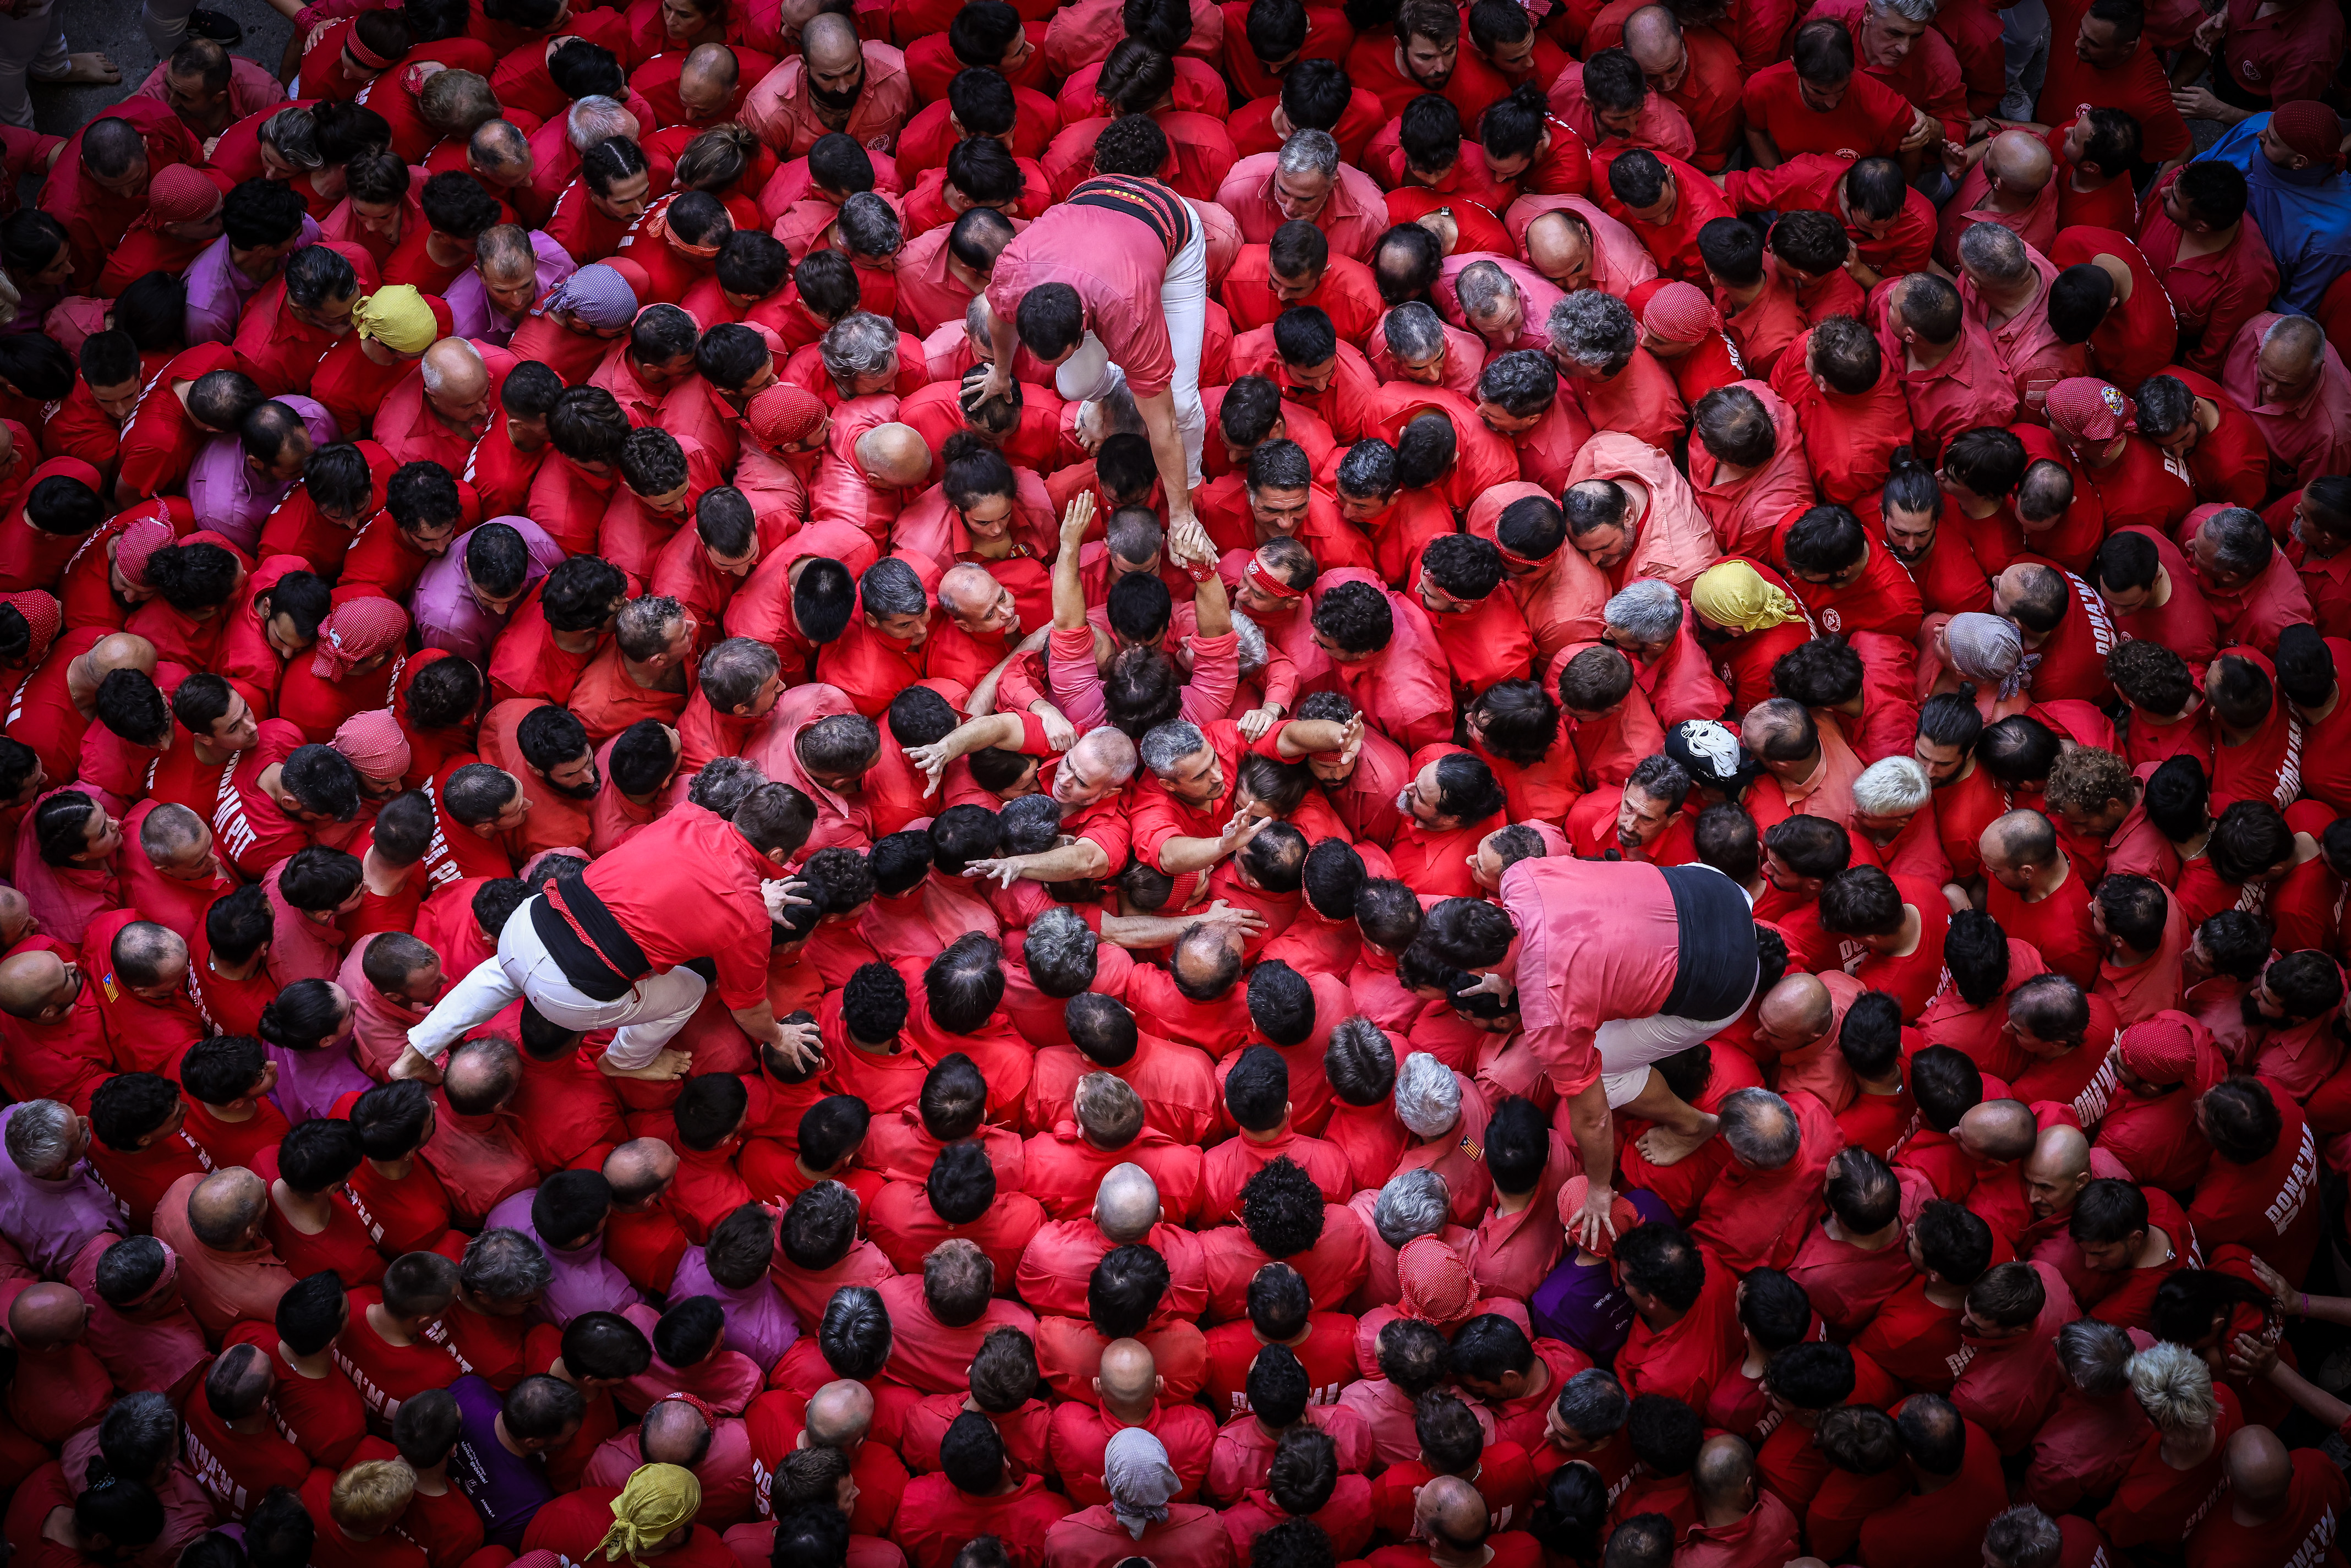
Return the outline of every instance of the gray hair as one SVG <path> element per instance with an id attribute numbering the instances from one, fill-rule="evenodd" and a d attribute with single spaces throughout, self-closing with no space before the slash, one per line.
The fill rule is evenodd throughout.
<path id="1" fill-rule="evenodd" d="M 2063 1534 L 2057 1523 L 2034 1504 L 2027 1503 L 2012 1507 L 1996 1516 L 1986 1527 L 1982 1546 L 1985 1562 L 2000 1568 L 2056 1568 L 2063 1552 Z"/>
<path id="2" fill-rule="evenodd" d="M 1517 294 L 1516 283 L 1499 264 L 1491 261 L 1479 261 L 1464 268 L 1456 278 L 1456 289 L 1460 308 L 1466 316 L 1474 319 L 1490 316 L 1499 310 L 1507 300 Z"/>
<path id="3" fill-rule="evenodd" d="M 1593 1366 L 1578 1373 L 1563 1384 L 1554 1406 L 1561 1418 L 1581 1439 L 1588 1442 L 1604 1437 L 1622 1428 L 1628 1418 L 1630 1399 L 1620 1380 L 1610 1371 Z"/>
<path id="4" fill-rule="evenodd" d="M 1194 756 L 1207 744 L 1201 731 L 1189 721 L 1176 719 L 1154 727 L 1141 740 L 1138 749 L 1142 765 L 1155 775 L 1163 777 L 1186 758 Z"/>
<path id="5" fill-rule="evenodd" d="M 884 557 L 867 569 L 860 579 L 859 589 L 863 613 L 879 619 L 922 613 L 927 610 L 930 600 L 912 565 L 894 557 Z"/>
<path id="6" fill-rule="evenodd" d="M 47 1178 L 59 1175 L 75 1141 L 76 1113 L 67 1105 L 49 1099 L 21 1103 L 8 1117 L 5 1137 L 5 1153 L 17 1169 L 29 1176 Z"/>
<path id="7" fill-rule="evenodd" d="M 2167 1434 L 2199 1430 L 2213 1425 L 2219 1412 L 2209 1367 L 2199 1353 L 2171 1342 L 2160 1342 L 2134 1354 L 2127 1364 L 2131 1388 L 2154 1427 Z"/>
<path id="8" fill-rule="evenodd" d="M 1870 9 L 1881 16 L 1896 16 L 1906 20 L 1922 25 L 1931 23 L 1937 16 L 1938 8 L 1938 0 L 1868 0 Z"/>
<path id="9" fill-rule="evenodd" d="M 1608 628 L 1620 629 L 1644 643 L 1664 643 L 1676 637 L 1683 620 L 1682 601 L 1678 593 L 1666 580 L 1642 578 L 1612 596 L 1604 606 L 1604 622 Z"/>
<path id="10" fill-rule="evenodd" d="M 1584 369 L 1611 373 L 1628 360 L 1637 345 L 1637 329 L 1629 306 L 1620 298 L 1594 288 L 1572 293 L 1553 305 L 1545 324 L 1554 351 Z"/>
<path id="11" fill-rule="evenodd" d="M 1453 1071 L 1430 1053 L 1417 1051 L 1408 1054 L 1399 1069 L 1394 1092 L 1394 1102 L 1398 1119 L 1416 1136 L 1426 1138 L 1440 1136 L 1456 1125 L 1461 1114 L 1461 1092 Z"/>
<path id="12" fill-rule="evenodd" d="M 1229 617 L 1236 638 L 1239 671 L 1244 676 L 1262 668 L 1269 659 L 1266 637 L 1262 629 L 1244 612 L 1237 609 L 1229 612 Z"/>
<path id="13" fill-rule="evenodd" d="M 975 343 L 988 343 L 991 340 L 992 311 L 984 293 L 974 296 L 967 306 L 964 321 L 967 337 Z"/>
<path id="14" fill-rule="evenodd" d="M 1374 1208 L 1374 1226 L 1384 1243 L 1397 1250 L 1418 1237 L 1437 1235 L 1443 1228 L 1449 1215 L 1449 1190 L 1442 1175 L 1424 1166 L 1399 1174 L 1390 1179 L 1381 1190 Z"/>
<path id="15" fill-rule="evenodd" d="M 737 810 L 768 781 L 758 765 L 745 758 L 720 756 L 695 774 L 686 792 L 689 802 L 731 821 Z"/>
<path id="16" fill-rule="evenodd" d="M 1094 933 L 1072 908 L 1056 904 L 1035 916 L 1027 928 L 1024 947 L 1024 961 L 1033 969 L 1082 972 L 1097 954 L 1098 941 Z"/>
<path id="17" fill-rule="evenodd" d="M 1980 221 L 1961 233 L 1958 248 L 1962 268 L 1997 284 L 2016 282 L 2032 271 L 2025 242 L 2012 230 L 1994 222 Z"/>
<path id="18" fill-rule="evenodd" d="M 1855 808 L 1872 816 L 1891 817 L 1916 810 L 1925 806 L 1932 796 L 1931 786 L 1922 767 L 1910 757 L 1888 757 L 1870 765 L 1856 777 L 1851 789 Z"/>
<path id="19" fill-rule="evenodd" d="M 1325 179 L 1335 179 L 1340 163 L 1340 148 L 1334 138 L 1325 130 L 1305 129 L 1294 131 L 1284 143 L 1278 153 L 1277 170 L 1280 174 L 1296 175 L 1314 174 Z"/>
<path id="20" fill-rule="evenodd" d="M 2198 530 L 2210 540 L 2220 564 L 2231 570 L 2251 575 L 2263 570 L 2275 550 L 2274 541 L 2261 516 L 2248 507 L 2225 507 L 2207 517 Z"/>
<path id="21" fill-rule="evenodd" d="M 323 167 L 324 156 L 318 148 L 314 119 L 308 108 L 289 107 L 278 110 L 264 122 L 257 134 L 287 162 L 305 171 Z"/>
<path id="22" fill-rule="evenodd" d="M 872 191 L 854 193 L 842 204 L 837 222 L 847 246 L 859 255 L 883 258 L 896 254 L 904 246 L 903 231 L 898 215 L 884 198 Z"/>
<path id="23" fill-rule="evenodd" d="M 2323 353 L 2325 340 L 2322 330 L 2314 320 L 2306 316 L 2284 315 L 2274 320 L 2262 335 L 2262 345 L 2265 349 L 2274 341 L 2285 340 L 2283 346 L 2294 348 L 2314 358 Z"/>
<path id="24" fill-rule="evenodd" d="M 591 94 L 574 102 L 567 112 L 566 136 L 574 151 L 584 155 L 592 147 L 604 141 L 631 135 L 636 125 L 635 115 L 620 101 L 607 96 Z"/>
<path id="25" fill-rule="evenodd" d="M 2058 1333 L 2056 1345 L 2058 1358 L 2066 1375 L 2082 1393 L 2096 1397 L 2116 1395 L 2130 1385 L 2129 1362 L 2136 1350 L 2127 1332 L 2118 1325 L 2084 1318 L 2063 1326 Z"/>
<path id="26" fill-rule="evenodd" d="M 820 342 L 820 354 L 828 374 L 840 383 L 885 370 L 897 351 L 899 333 L 893 322 L 872 313 L 861 310 L 850 313 L 826 331 Z"/>
<path id="27" fill-rule="evenodd" d="M 1424 302 L 1412 301 L 1395 307 L 1388 312 L 1383 324 L 1383 334 L 1388 349 L 1398 360 L 1417 362 L 1431 359 L 1443 351 L 1446 346 L 1443 324 L 1433 308 Z"/>
<path id="28" fill-rule="evenodd" d="M 1719 1109 L 1720 1131 L 1732 1153 L 1741 1163 L 1754 1169 L 1780 1169 L 1797 1155 L 1801 1145 L 1800 1125 L 1789 1103 L 1776 1093 L 1760 1087 L 1739 1090 L 1725 1097 Z"/>
<path id="29" fill-rule="evenodd" d="M 510 1228 L 493 1228 L 484 1231 L 465 1246 L 458 1277 L 462 1288 L 483 1300 L 502 1303 L 527 1301 L 544 1291 L 551 1280 L 551 1263 L 538 1242 L 528 1233 Z"/>

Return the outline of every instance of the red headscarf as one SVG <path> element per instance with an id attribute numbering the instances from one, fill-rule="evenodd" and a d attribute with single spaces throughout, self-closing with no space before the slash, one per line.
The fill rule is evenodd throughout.
<path id="1" fill-rule="evenodd" d="M 320 625 L 312 664 L 312 673 L 323 680 L 339 680 L 357 664 L 398 646 L 409 625 L 407 612 L 396 602 L 376 595 L 350 600 L 335 609 Z"/>

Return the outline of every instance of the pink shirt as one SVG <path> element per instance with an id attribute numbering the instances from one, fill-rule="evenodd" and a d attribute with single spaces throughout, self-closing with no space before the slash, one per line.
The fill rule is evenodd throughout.
<path id="1" fill-rule="evenodd" d="M 1199 220 L 1182 198 L 1154 181 L 1122 177 L 1081 183 L 1069 203 L 1056 205 L 1016 236 L 999 256 L 986 294 L 992 308 L 1007 320 L 1014 318 L 1022 297 L 1036 285 L 1059 282 L 1075 287 L 1085 306 L 1086 321 L 1140 398 L 1165 392 L 1174 377 L 1175 361 L 1165 315 L 1156 306 L 1169 264 Z M 1086 204 L 1091 194 L 1116 206 Z"/>
<path id="2" fill-rule="evenodd" d="M 1377 183 L 1362 170 L 1342 163 L 1323 209 L 1311 220 L 1325 235 L 1332 256 L 1366 261 L 1381 234 L 1389 226 L 1385 199 Z M 1277 203 L 1274 187 L 1279 152 L 1253 154 L 1236 162 L 1217 191 L 1216 203 L 1230 214 L 1238 225 L 1244 244 L 1267 244 L 1285 219 Z"/>
<path id="3" fill-rule="evenodd" d="M 809 90 L 804 59 L 797 55 L 783 60 L 753 88 L 742 106 L 739 118 L 784 159 L 802 157 L 830 129 L 820 120 Z M 869 149 L 888 152 L 914 108 L 914 93 L 902 51 L 885 43 L 863 42 L 864 87 L 842 131 Z"/>
<path id="4" fill-rule="evenodd" d="M 2292 405 L 2266 402 L 2260 394 L 2257 365 L 2262 336 L 2280 316 L 2266 310 L 2247 320 L 2228 350 L 2220 378 L 2225 391 L 2250 415 L 2271 448 L 2273 471 L 2291 471 L 2295 483 L 2351 467 L 2351 376 L 2331 342 L 2323 346 L 2324 368 L 2311 392 Z"/>

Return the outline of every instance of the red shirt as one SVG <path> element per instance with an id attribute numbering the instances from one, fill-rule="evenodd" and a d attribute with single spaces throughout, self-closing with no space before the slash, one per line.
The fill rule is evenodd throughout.
<path id="1" fill-rule="evenodd" d="M 370 1285 L 349 1291 L 350 1321 L 331 1350 L 337 1367 L 350 1378 L 372 1414 L 389 1423 L 404 1401 L 430 1389 L 444 1388 L 463 1374 L 450 1351 L 425 1339 L 403 1347 L 386 1343 L 367 1321 L 367 1307 L 381 1303 L 381 1291 Z"/>
<path id="2" fill-rule="evenodd" d="M 2164 286 L 2179 320 L 2180 364 L 2209 377 L 2217 377 L 2241 327 L 2265 309 L 2280 286 L 2280 271 L 2257 223 L 2248 214 L 2226 246 L 2208 254 L 2183 257 L 2184 235 L 2164 212 L 2163 193 L 2175 174 L 2158 182 L 2143 204 L 2139 242 L 2143 256 Z"/>
<path id="3" fill-rule="evenodd" d="M 1863 1522 L 1859 1539 L 1862 1559 L 1875 1563 L 1900 1563 L 1918 1568 L 1978 1568 L 1982 1531 L 1993 1517 L 2007 1508 L 2007 1490 L 2001 1471 L 1999 1450 L 1980 1427 L 1968 1422 L 1964 1457 L 1958 1476 L 1936 1492 L 1908 1497 Z"/>
<path id="4" fill-rule="evenodd" d="M 270 1400 L 282 1431 L 306 1454 L 329 1469 L 340 1469 L 366 1435 L 366 1406 L 342 1372 L 330 1368 L 325 1376 L 313 1380 L 295 1369 L 277 1353 L 278 1337 L 272 1324 L 248 1321 L 234 1324 L 224 1336 L 224 1348 L 244 1343 L 256 1345 L 271 1357 L 277 1381 Z"/>
<path id="5" fill-rule="evenodd" d="M 2189 150 L 2192 142 L 2185 122 L 2171 97 L 2158 47 L 2151 37 L 2141 37 L 2127 59 L 2116 66 L 2096 66 L 2080 59 L 2074 46 L 2080 23 L 2090 8 L 2077 0 L 2067 0 L 2051 12 L 2051 46 L 2036 119 L 2053 127 L 2071 123 L 2085 108 L 2111 108 L 2127 112 L 2142 129 L 2141 156 L 2149 163 L 2166 163 Z"/>
<path id="6" fill-rule="evenodd" d="M 1891 88 L 1856 69 L 1837 109 L 1824 114 L 1812 110 L 1802 99 L 1792 61 L 1781 61 L 1748 78 L 1741 99 L 1750 126 L 1766 131 L 1782 159 L 1813 152 L 1847 158 L 1896 155 L 1915 118 L 1912 106 Z"/>
<path id="7" fill-rule="evenodd" d="M 1698 1299 L 1677 1322 L 1657 1331 L 1637 1317 L 1617 1361 L 1617 1373 L 1630 1394 L 1659 1393 L 1694 1404 L 1702 1404 L 1708 1391 L 1738 1363 L 1742 1353 L 1741 1334 L 1736 1320 L 1736 1279 L 1720 1260 L 1703 1254 L 1706 1278 Z"/>
<path id="8" fill-rule="evenodd" d="M 2294 1450 L 2292 1480 L 2278 1512 L 2258 1523 L 2239 1522 L 2231 1499 L 2222 1498 L 2186 1542 L 2188 1568 L 2232 1568 L 2259 1563 L 2308 1564 L 2339 1568 L 2345 1560 L 2340 1542 L 2340 1519 L 2351 1496 L 2351 1484 L 2315 1448 Z"/>
<path id="9" fill-rule="evenodd" d="M 981 1533 L 998 1536 L 1020 1563 L 1042 1563 L 1047 1530 L 1072 1511 L 1069 1500 L 1046 1490 L 1043 1477 L 1032 1475 L 1021 1479 L 1008 1495 L 979 1499 L 958 1491 L 942 1472 L 919 1476 L 908 1484 L 891 1532 L 914 1568 L 948 1568 L 966 1542 Z"/>

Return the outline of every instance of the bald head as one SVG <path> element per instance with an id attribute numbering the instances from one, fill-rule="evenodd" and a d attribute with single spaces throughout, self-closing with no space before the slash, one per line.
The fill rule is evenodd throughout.
<path id="1" fill-rule="evenodd" d="M 722 44 L 705 44 L 691 49 L 681 68 L 678 91 L 689 108 L 704 109 L 706 102 L 723 103 L 737 86 L 740 74 L 739 61 L 732 49 Z"/>
<path id="2" fill-rule="evenodd" d="M 1834 1000 L 1826 986 L 1816 975 L 1797 972 L 1782 977 L 1765 997 L 1759 1009 L 1759 1022 L 1776 1041 L 1808 1043 L 1826 1034 L 1834 1019 Z"/>
<path id="3" fill-rule="evenodd" d="M 603 1162 L 602 1173 L 612 1193 L 615 1203 L 625 1207 L 642 1204 L 662 1192 L 674 1176 L 679 1159 L 669 1145 L 657 1138 L 645 1137 L 618 1145 Z"/>
<path id="4" fill-rule="evenodd" d="M 645 1462 L 674 1464 L 690 1469 L 699 1462 L 707 1450 L 712 1436 L 712 1423 L 699 1410 L 683 1399 L 664 1399 L 654 1404 L 645 1414 L 640 1430 L 642 1458 Z"/>
<path id="5" fill-rule="evenodd" d="M 1173 948 L 1171 973 L 1197 999 L 1205 999 L 1219 976 L 1227 976 L 1227 985 L 1238 977 L 1241 939 L 1236 929 L 1221 925 L 1212 925 L 1201 923 L 1186 929 Z"/>
<path id="6" fill-rule="evenodd" d="M 831 74 L 847 71 L 857 67 L 862 50 L 860 39 L 853 22 L 837 14 L 828 13 L 810 19 L 802 33 L 803 50 L 810 72 Z"/>
<path id="7" fill-rule="evenodd" d="M 1093 1214 L 1099 1229 L 1116 1245 L 1141 1241 L 1159 1221 L 1162 1204 L 1154 1178 L 1141 1166 L 1125 1162 L 1106 1173 L 1099 1186 Z"/>
<path id="8" fill-rule="evenodd" d="M 2292 1479 L 2293 1467 L 2290 1454 L 2274 1432 L 2265 1427 L 2250 1425 L 2238 1428 L 2225 1447 L 2224 1467 L 2231 1488 L 2239 1500 L 2259 1511 L 2268 1511 L 2284 1499 Z"/>
<path id="9" fill-rule="evenodd" d="M 469 340 L 460 337 L 448 337 L 436 341 L 426 351 L 422 361 L 422 376 L 427 394 L 443 405 L 473 403 L 486 396 L 489 387 L 488 371 L 481 356 Z"/>
<path id="10" fill-rule="evenodd" d="M 2089 1175 L 2091 1145 L 2079 1128 L 2069 1124 L 2059 1124 L 2039 1132 L 2023 1170 L 2029 1184 L 2077 1184 Z"/>
<path id="11" fill-rule="evenodd" d="M 33 917 L 29 904 L 21 893 L 11 887 L 0 889 L 0 949 L 12 948 L 31 933 Z"/>
<path id="12" fill-rule="evenodd" d="M 1679 61 L 1682 48 L 1682 27 L 1670 10 L 1662 5 L 1644 5 L 1625 18 L 1623 27 L 1623 46 L 1646 73 L 1661 74 L 1673 69 Z"/>
<path id="13" fill-rule="evenodd" d="M 809 1400 L 805 1420 L 810 1446 L 846 1448 L 862 1440 L 870 1427 L 874 1410 L 874 1396 L 862 1383 L 845 1380 L 826 1384 Z"/>
<path id="14" fill-rule="evenodd" d="M 1082 754 L 1092 765 L 1097 764 L 1113 781 L 1122 783 L 1132 778 L 1138 765 L 1138 750 L 1134 739 L 1116 728 L 1102 725 L 1082 736 L 1068 755 L 1074 758 Z"/>
<path id="15" fill-rule="evenodd" d="M 996 599 L 998 586 L 995 578 L 986 568 L 975 562 L 963 562 L 950 568 L 941 578 L 937 591 L 937 600 L 942 608 L 956 617 L 976 617 L 985 612 Z"/>
<path id="16" fill-rule="evenodd" d="M 932 459 L 930 449 L 920 434 L 909 425 L 894 422 L 880 424 L 858 438 L 854 448 L 859 466 L 872 482 L 883 486 L 906 487 L 921 484 L 929 475 Z M 818 20 L 839 20 L 829 15 Z"/>
<path id="17" fill-rule="evenodd" d="M 69 1285 L 59 1283 L 37 1283 L 23 1291 L 10 1307 L 7 1318 L 8 1333 L 19 1347 L 36 1351 L 72 1343 L 80 1339 L 88 1311 L 81 1295 Z"/>
<path id="18" fill-rule="evenodd" d="M 75 994 L 74 981 L 62 958 L 53 951 L 44 951 L 13 954 L 0 963 L 0 1010 L 21 1019 L 35 1020 L 71 1004 Z"/>
<path id="19" fill-rule="evenodd" d="M 1156 1380 L 1155 1362 L 1150 1350 L 1136 1339 L 1122 1339 L 1110 1343 L 1102 1352 L 1098 1375 L 1104 1400 L 1128 1406 L 1152 1398 Z"/>
<path id="20" fill-rule="evenodd" d="M 450 1052 L 444 1068 L 444 1092 L 451 1109 L 461 1114 L 486 1114 L 507 1104 L 520 1086 L 519 1055 L 512 1044 L 500 1038 L 469 1040 Z"/>
<path id="21" fill-rule="evenodd" d="M 1415 1535 L 1460 1552 L 1481 1546 L 1489 1531 L 1489 1512 L 1484 1498 L 1470 1482 L 1454 1475 L 1436 1476 L 1416 1490 L 1415 1509 Z"/>
<path id="22" fill-rule="evenodd" d="M 2026 197 L 2038 193 L 2052 177 L 2053 163 L 2050 151 L 2042 138 L 2022 130 L 2009 130 L 1992 138 L 1986 158 L 1987 168 L 2008 193 Z"/>
<path id="23" fill-rule="evenodd" d="M 215 1250 L 238 1251 L 251 1249 L 267 1203 L 266 1184 L 253 1172 L 243 1167 L 229 1167 L 204 1177 L 189 1194 L 187 1221 L 195 1239 Z"/>
<path id="24" fill-rule="evenodd" d="M 2033 1152 L 2038 1135 L 2037 1123 L 2029 1108 L 2013 1099 L 1981 1103 L 1964 1113 L 1953 1132 L 1955 1140 L 1970 1154 L 1979 1159 L 2001 1165 L 2024 1158 Z"/>
<path id="25" fill-rule="evenodd" d="M 125 632 L 109 634 L 94 644 L 87 656 L 89 673 L 94 684 L 118 669 L 134 669 L 152 676 L 158 658 L 153 644 L 142 636 Z"/>
<path id="26" fill-rule="evenodd" d="M 1726 1434 L 1707 1440 L 1701 1448 L 1692 1479 L 1702 1505 L 1712 1508 L 1745 1510 L 1748 1491 L 1755 1473 L 1754 1457 L 1745 1442 L 1737 1436 Z"/>
<path id="27" fill-rule="evenodd" d="M 502 119 L 493 119 L 475 128 L 468 141 L 467 162 L 475 172 L 489 174 L 500 183 L 511 184 L 528 175 L 533 162 L 528 138 L 518 126 Z"/>
<path id="28" fill-rule="evenodd" d="M 1979 850 L 1985 858 L 2023 869 L 2051 863 L 2058 852 L 2055 834 L 2049 819 L 2035 810 L 2022 809 L 2009 811 L 1993 821 L 1980 836 Z"/>
<path id="29" fill-rule="evenodd" d="M 151 862 L 160 870 L 193 869 L 193 863 L 208 856 L 213 839 L 208 826 L 191 808 L 174 801 L 154 805 L 140 827 L 139 843 Z"/>
<path id="30" fill-rule="evenodd" d="M 1536 217 L 1526 229 L 1525 243 L 1531 263 L 1546 277 L 1555 279 L 1575 273 L 1588 266 L 1590 247 L 1585 231 L 1562 212 L 1556 209 Z"/>

